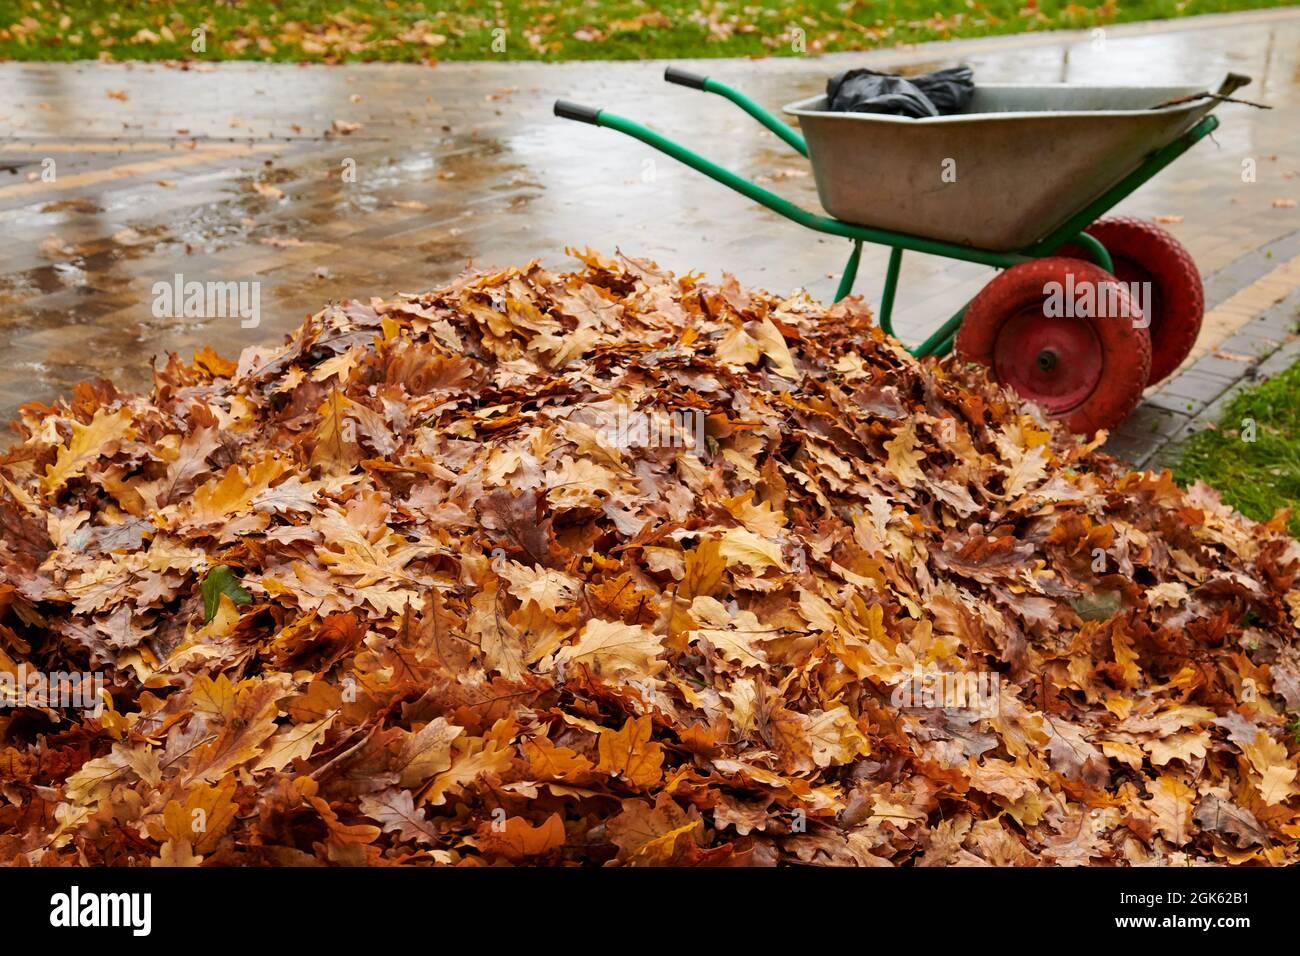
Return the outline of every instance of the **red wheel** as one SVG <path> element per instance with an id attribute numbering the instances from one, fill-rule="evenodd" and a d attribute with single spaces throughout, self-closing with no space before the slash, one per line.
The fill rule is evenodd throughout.
<path id="1" fill-rule="evenodd" d="M 1038 404 L 1076 433 L 1087 434 L 1119 424 L 1137 405 L 1149 375 L 1151 347 L 1143 316 L 1115 278 L 1090 262 L 1054 256 L 1019 264 L 997 275 L 968 305 L 954 344 L 960 356 L 990 367 L 998 381 Z"/>
<path id="2" fill-rule="evenodd" d="M 1162 380 L 1177 368 L 1192 350 L 1200 330 L 1204 309 L 1204 288 L 1199 271 L 1187 249 L 1165 230 L 1151 222 L 1129 217 L 1116 217 L 1097 221 L 1084 230 L 1105 245 L 1113 260 L 1113 274 L 1123 283 L 1151 283 L 1141 288 L 1150 292 L 1138 304 L 1151 321 L 1148 330 L 1151 341 L 1152 355 L 1149 385 Z M 1056 256 L 1086 257 L 1079 246 L 1067 246 L 1057 251 Z"/>

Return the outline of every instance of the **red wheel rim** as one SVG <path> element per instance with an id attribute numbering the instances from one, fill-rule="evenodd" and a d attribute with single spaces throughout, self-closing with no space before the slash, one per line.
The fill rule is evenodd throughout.
<path id="1" fill-rule="evenodd" d="M 1023 306 L 1005 321 L 998 333 L 993 352 L 993 367 L 999 381 L 1012 387 L 1017 393 L 1038 403 L 1053 416 L 1059 416 L 1078 406 L 1093 393 L 1102 377 L 1104 368 L 1103 347 L 1090 321 L 1069 317 L 1044 317 L 1042 302 Z"/>
<path id="2" fill-rule="evenodd" d="M 1120 423 L 1138 404 L 1150 373 L 1151 343 L 1148 331 L 1130 318 L 1142 315 L 1124 285 L 1116 285 L 1113 275 L 1088 262 L 1067 257 L 1051 257 L 1019 263 L 994 277 L 970 302 L 954 342 L 958 356 L 989 366 L 994 379 L 1035 403 L 1051 418 L 1059 419 L 1075 434 L 1092 434 Z M 1084 318 L 1044 314 L 1058 294 L 1052 286 L 1071 284 L 1077 292 L 1091 287 L 1094 307 L 1082 310 L 1094 314 Z M 1106 295 L 1098 294 L 1104 284 Z"/>

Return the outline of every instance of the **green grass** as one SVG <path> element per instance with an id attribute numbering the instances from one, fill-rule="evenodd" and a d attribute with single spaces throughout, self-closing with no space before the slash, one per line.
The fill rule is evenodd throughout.
<path id="1" fill-rule="evenodd" d="M 1174 477 L 1181 485 L 1200 479 L 1220 490 L 1226 503 L 1254 520 L 1268 520 L 1279 507 L 1293 509 L 1288 525 L 1291 535 L 1300 539 L 1300 362 L 1285 372 L 1235 397 L 1217 427 L 1199 432 L 1184 446 L 1180 463 L 1174 469 Z M 1255 423 L 1255 442 L 1244 441 L 1249 420 Z"/>
<path id="2" fill-rule="evenodd" d="M 262 59 L 284 61 L 539 59 L 543 60 L 786 55 L 862 49 L 939 39 L 1062 28 L 1087 28 L 1110 23 L 1287 5 L 1288 0 L 1147 0 L 1072 3 L 1044 0 L 819 0 L 766 2 L 727 0 L 666 0 L 653 5 L 635 0 L 445 0 L 421 4 L 406 0 L 179 0 L 167 3 L 137 0 L 6 0 L 0 13 L 0 58 L 23 60 L 125 59 Z M 192 51 L 192 30 L 203 26 L 205 50 Z"/>

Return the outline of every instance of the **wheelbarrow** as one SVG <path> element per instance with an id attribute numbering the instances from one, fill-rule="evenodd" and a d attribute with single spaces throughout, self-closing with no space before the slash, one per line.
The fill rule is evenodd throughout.
<path id="1" fill-rule="evenodd" d="M 1002 270 L 965 306 L 910 352 L 918 357 L 948 354 L 987 365 L 995 377 L 1080 434 L 1117 425 L 1138 405 L 1143 389 L 1178 368 L 1195 344 L 1205 303 L 1200 275 L 1188 251 L 1170 234 L 1144 219 L 1101 217 L 1218 126 L 1211 109 L 1250 79 L 1231 73 L 1215 93 L 1196 86 L 1084 87 L 1065 85 L 981 85 L 963 113 L 923 119 L 828 111 L 824 95 L 789 104 L 783 111 L 799 120 L 801 133 L 731 86 L 669 65 L 665 81 L 726 97 L 810 161 L 821 203 L 830 216 L 812 213 L 628 118 L 558 99 L 555 115 L 608 128 L 638 139 L 806 228 L 851 240 L 852 247 L 836 293 L 836 302 L 852 292 L 864 242 L 891 247 L 879 311 L 881 329 L 892 335 L 892 313 L 903 254 L 907 250 L 992 266 Z"/>

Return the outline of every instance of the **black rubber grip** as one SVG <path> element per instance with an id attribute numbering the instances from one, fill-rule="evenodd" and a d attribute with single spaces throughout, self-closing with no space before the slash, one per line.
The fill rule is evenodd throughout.
<path id="1" fill-rule="evenodd" d="M 667 82 L 695 89 L 703 90 L 707 77 L 692 73 L 670 65 L 665 69 L 664 78 Z"/>
<path id="2" fill-rule="evenodd" d="M 556 100 L 554 104 L 554 114 L 559 117 L 582 122 L 598 125 L 599 109 L 586 106 L 563 100 Z"/>

